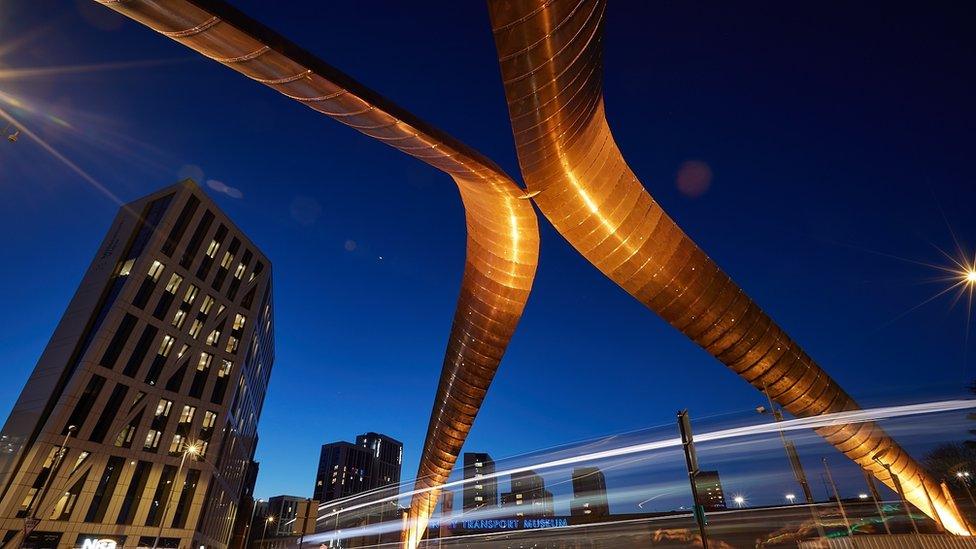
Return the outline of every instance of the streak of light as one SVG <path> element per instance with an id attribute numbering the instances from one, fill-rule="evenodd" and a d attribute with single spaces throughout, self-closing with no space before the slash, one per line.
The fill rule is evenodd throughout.
<path id="1" fill-rule="evenodd" d="M 19 68 L 0 69 L 0 80 L 6 80 L 49 77 L 50 76 L 62 76 L 76 74 L 84 74 L 120 70 L 139 69 L 186 62 L 197 58 L 183 57 L 175 58 L 90 64 Z"/>
<path id="2" fill-rule="evenodd" d="M 22 132 L 41 146 L 46 151 L 87 182 L 94 188 L 106 196 L 116 204 L 122 206 L 123 202 L 105 186 L 84 170 L 73 162 L 15 118 L 6 110 L 0 107 L 0 117 L 18 127 Z"/>
<path id="3" fill-rule="evenodd" d="M 848 411 L 770 423 L 716 430 L 695 435 L 696 442 L 701 443 L 780 432 L 815 429 L 831 426 L 855 424 L 909 416 L 933 414 L 976 408 L 976 400 L 947 400 L 934 402 Z M 346 513 L 378 504 L 435 490 L 454 488 L 466 484 L 523 472 L 550 469 L 662 449 L 680 447 L 681 441 L 679 437 L 641 443 L 506 469 L 474 478 L 451 481 L 440 486 L 410 491 L 367 502 L 354 505 L 320 515 L 318 522 Z M 330 507 L 338 507 L 361 497 L 355 496 L 344 500 L 335 500 L 319 506 L 320 511 Z"/>

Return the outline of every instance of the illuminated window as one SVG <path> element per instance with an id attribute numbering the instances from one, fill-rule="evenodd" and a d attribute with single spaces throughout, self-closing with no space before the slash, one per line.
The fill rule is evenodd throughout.
<path id="1" fill-rule="evenodd" d="M 160 347 L 159 346 L 158 355 L 165 357 L 167 357 L 172 347 L 174 342 L 174 338 L 168 334 L 163 337 Z"/>
<path id="2" fill-rule="evenodd" d="M 161 434 L 158 430 L 150 429 L 147 434 L 146 439 L 144 445 L 144 450 L 155 450 L 158 446 L 159 441 Z"/>
<path id="3" fill-rule="evenodd" d="M 208 314 L 212 307 L 215 302 L 215 299 L 209 295 L 205 295 L 204 299 L 201 306 L 200 311 L 204 314 Z"/>
<path id="4" fill-rule="evenodd" d="M 204 351 L 201 355 L 197 368 L 198 371 L 203 371 L 209 368 L 212 360 L 213 356 L 205 352 Z"/>
<path id="5" fill-rule="evenodd" d="M 209 444 L 209 442 L 207 441 L 200 441 L 198 444 L 198 457 L 202 457 L 206 455 Z"/>
<path id="6" fill-rule="evenodd" d="M 182 447 L 184 443 L 184 436 L 179 434 L 175 434 L 172 440 L 171 445 L 169 449 L 169 454 L 177 454 L 182 451 Z"/>
<path id="7" fill-rule="evenodd" d="M 222 360 L 221 367 L 218 372 L 218 377 L 225 377 L 230 374 L 230 372 L 233 366 L 233 362 L 226 360 Z"/>
<path id="8" fill-rule="evenodd" d="M 228 251 L 223 257 L 220 265 L 224 268 L 228 268 L 233 261 L 234 255 Z"/>
<path id="9" fill-rule="evenodd" d="M 207 410 L 209 411 L 205 411 L 203 422 L 201 426 L 203 428 L 211 428 L 215 425 L 217 417 L 217 413 Z"/>
<path id="10" fill-rule="evenodd" d="M 235 336 L 229 336 L 226 344 L 225 351 L 231 353 L 235 353 L 238 347 L 239 341 Z"/>
<path id="11" fill-rule="evenodd" d="M 219 339 L 221 334 L 218 329 L 214 329 L 208 336 L 206 340 L 207 344 L 212 346 L 216 344 Z"/>
<path id="12" fill-rule="evenodd" d="M 203 322 L 199 319 L 195 319 L 189 331 L 189 335 L 195 339 L 199 336 L 203 326 Z"/>
<path id="13" fill-rule="evenodd" d="M 212 240 L 205 254 L 211 258 L 215 258 L 217 251 L 220 246 L 219 242 L 215 240 Z"/>
<path id="14" fill-rule="evenodd" d="M 168 417 L 173 404 L 173 402 L 169 400 L 161 398 L 157 404 L 157 408 L 155 414 L 156 417 Z"/>
<path id="15" fill-rule="evenodd" d="M 184 405 L 183 409 L 180 416 L 179 423 L 191 423 L 195 413 L 195 407 L 187 405 Z"/>
<path id="16" fill-rule="evenodd" d="M 242 279 L 246 269 L 245 265 L 243 263 L 239 263 L 236 269 L 234 274 L 235 278 L 240 279 L 238 280 Z"/>
<path id="17" fill-rule="evenodd" d="M 185 321 L 187 316 L 187 312 L 181 309 L 178 309 L 175 314 L 172 323 L 173 326 L 177 328 L 181 328 Z"/>
<path id="18" fill-rule="evenodd" d="M 225 310 L 225 306 L 223 304 L 219 304 L 218 307 L 216 315 L 218 316 Z"/>
<path id="19" fill-rule="evenodd" d="M 183 344 L 179 352 L 178 351 L 177 359 L 183 358 L 182 357 L 188 349 L 190 347 L 186 344 Z"/>
<path id="20" fill-rule="evenodd" d="M 240 314 L 236 314 L 235 319 L 233 326 L 233 330 L 240 330 L 245 325 L 246 321 L 246 317 Z"/>
<path id="21" fill-rule="evenodd" d="M 195 285 L 191 284 L 188 287 L 184 297 L 184 302 L 191 305 L 197 295 L 199 290 Z"/>
<path id="22" fill-rule="evenodd" d="M 158 261 L 154 260 L 148 272 L 147 276 L 155 282 L 158 280 L 164 269 L 163 264 Z"/>
<path id="23" fill-rule="evenodd" d="M 172 273 L 171 277 L 165 288 L 169 293 L 176 294 L 179 287 L 183 280 L 181 276 L 176 273 Z"/>
<path id="24" fill-rule="evenodd" d="M 135 259 L 129 259 L 123 263 L 120 269 L 118 276 L 126 276 L 130 274 L 135 261 Z"/>

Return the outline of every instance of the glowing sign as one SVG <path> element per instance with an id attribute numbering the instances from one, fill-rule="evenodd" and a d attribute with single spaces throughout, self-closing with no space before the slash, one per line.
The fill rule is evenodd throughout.
<path id="1" fill-rule="evenodd" d="M 520 519 L 513 519 L 507 518 L 497 519 L 453 520 L 448 523 L 452 530 L 460 529 L 470 531 L 494 531 L 513 530 L 559 528 L 568 526 L 568 518 L 558 518 Z M 439 529 L 440 521 L 430 521 L 428 527 L 432 529 Z"/>
<path id="2" fill-rule="evenodd" d="M 117 545 L 117 541 L 110 539 L 99 539 L 85 538 L 80 549 L 116 549 Z"/>

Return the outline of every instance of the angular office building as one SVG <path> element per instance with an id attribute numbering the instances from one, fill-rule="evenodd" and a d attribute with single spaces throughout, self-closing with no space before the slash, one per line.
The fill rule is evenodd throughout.
<path id="1" fill-rule="evenodd" d="M 572 478 L 573 490 L 573 499 L 571 505 L 571 515 L 575 517 L 609 517 L 609 509 L 605 476 L 598 467 L 578 467 L 573 470 Z"/>
<path id="2" fill-rule="evenodd" d="M 0 434 L 0 528 L 4 543 L 34 548 L 130 546 L 159 547 L 227 548 L 256 444 L 256 430 L 274 357 L 271 263 L 192 181 L 184 181 L 121 207 Z"/>
<path id="3" fill-rule="evenodd" d="M 464 452 L 463 457 L 463 479 L 473 481 L 463 484 L 463 509 L 465 513 L 488 507 L 494 508 L 498 506 L 498 498 L 497 477 L 483 478 L 495 473 L 495 463 L 487 453 L 476 453 Z"/>

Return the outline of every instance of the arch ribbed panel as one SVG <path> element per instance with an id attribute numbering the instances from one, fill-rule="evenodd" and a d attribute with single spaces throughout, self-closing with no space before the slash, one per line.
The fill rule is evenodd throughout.
<path id="1" fill-rule="evenodd" d="M 766 314 L 667 215 L 630 170 L 615 143 L 605 117 L 602 90 L 602 48 L 605 0 L 490 0 L 489 9 L 522 175 L 539 208 L 565 238 L 604 274 L 755 387 L 768 390 L 770 396 L 792 414 L 800 417 L 858 409 L 857 403 Z M 938 486 L 877 424 L 831 426 L 817 430 L 827 441 L 890 487 L 893 480 L 871 457 L 881 450 L 888 450 L 883 460 L 901 480 L 908 500 L 931 516 L 938 515 L 948 530 L 961 535 L 967 531 Z"/>
<path id="2" fill-rule="evenodd" d="M 418 473 L 417 489 L 436 487 L 446 481 L 522 313 L 530 291 L 538 260 L 539 233 L 536 216 L 529 201 L 521 198 L 524 193 L 499 167 L 473 150 L 427 124 L 222 2 L 175 0 L 99 0 L 103 4 L 284 95 L 449 174 L 457 184 L 465 210 L 467 234 L 466 260 L 460 293 Z M 414 498 L 411 512 L 423 521 L 422 532 L 437 500 L 437 489 Z"/>

